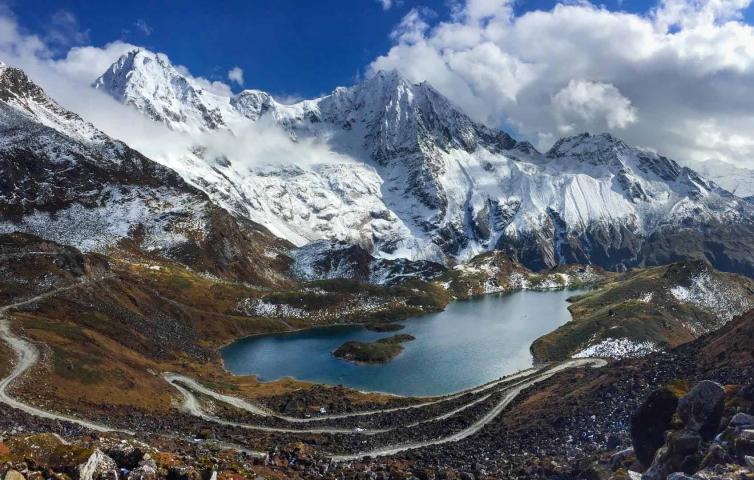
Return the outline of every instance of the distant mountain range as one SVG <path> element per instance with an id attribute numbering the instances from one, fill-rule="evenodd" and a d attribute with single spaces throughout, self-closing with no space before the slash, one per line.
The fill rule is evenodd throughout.
<path id="1" fill-rule="evenodd" d="M 93 85 L 198 142 L 161 165 L 107 135 L 52 100 L 19 69 L 0 66 L 0 156 L 0 232 L 25 231 L 91 252 L 123 247 L 125 241 L 219 275 L 268 284 L 282 283 L 284 274 L 300 271 L 300 259 L 322 266 L 370 263 L 375 279 L 410 272 L 422 277 L 438 269 L 430 263 L 405 263 L 419 260 L 452 265 L 489 250 L 500 250 L 535 271 L 566 263 L 592 263 L 612 270 L 704 257 L 719 269 L 754 275 L 754 254 L 747 243 L 754 232 L 754 205 L 662 155 L 635 148 L 608 134 L 584 134 L 559 140 L 547 153 L 472 121 L 426 83 L 412 84 L 393 72 L 381 72 L 353 88 L 339 88 L 326 97 L 285 106 L 264 92 L 248 90 L 229 97 L 208 90 L 173 67 L 164 56 L 137 49 L 121 57 Z M 222 157 L 202 143 L 213 135 L 240 136 L 267 131 L 253 128 L 263 123 L 284 133 L 283 142 L 299 145 L 294 156 L 266 164 L 243 163 L 243 152 Z M 307 145 L 330 154 L 322 161 L 301 158 Z M 298 253 L 290 249 L 313 243 L 317 246 Z M 342 249 L 343 244 L 358 245 L 360 249 Z M 344 258 L 349 251 L 360 258 Z"/>
<path id="2" fill-rule="evenodd" d="M 754 233 L 753 206 L 690 169 L 653 152 L 633 147 L 608 134 L 584 134 L 561 139 L 545 154 L 503 132 L 475 123 L 427 83 L 412 84 L 394 72 L 380 72 L 354 87 L 337 89 L 327 96 L 286 106 L 264 92 L 249 89 L 232 96 L 212 92 L 176 69 L 164 55 L 136 49 L 120 58 L 93 85 L 152 119 L 198 139 L 195 147 L 168 162 L 186 181 L 207 193 L 219 206 L 267 227 L 271 232 L 300 246 L 319 239 L 337 240 L 360 245 L 378 257 L 430 260 L 447 264 L 468 259 L 484 251 L 503 250 L 530 268 L 545 268 L 564 263 L 593 263 L 613 270 L 704 255 L 721 269 L 754 274 L 754 256 L 739 240 Z M 265 165 L 249 165 L 240 159 L 213 155 L 201 143 L 209 131 L 243 135 L 247 127 L 262 122 L 277 125 L 295 142 L 310 141 L 332 153 L 330 160 L 312 163 L 303 158 L 282 158 Z"/>
<path id="3" fill-rule="evenodd" d="M 705 177 L 713 181 L 722 187 L 740 197 L 745 198 L 754 203 L 754 169 L 738 167 L 727 162 L 716 160 L 708 160 L 706 161 L 685 161 L 684 164 L 695 170 Z"/>

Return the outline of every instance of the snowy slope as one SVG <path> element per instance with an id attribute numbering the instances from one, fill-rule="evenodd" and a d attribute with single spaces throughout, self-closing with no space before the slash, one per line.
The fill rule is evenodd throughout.
<path id="1" fill-rule="evenodd" d="M 271 231 L 299 245 L 321 239 L 357 243 L 379 257 L 422 259 L 444 262 L 467 259 L 485 250 L 502 249 L 532 268 L 543 268 L 567 262 L 595 263 L 613 269 L 679 256 L 700 254 L 696 245 L 718 239 L 718 230 L 733 238 L 752 229 L 752 206 L 673 161 L 655 153 L 634 148 L 609 135 L 580 135 L 561 140 L 547 153 L 472 121 L 426 83 L 412 84 L 393 72 L 381 72 L 354 87 L 337 89 L 325 97 L 285 106 L 263 91 L 249 90 L 223 98 L 202 90 L 165 61 L 133 61 L 128 59 L 161 57 L 145 52 L 126 55 L 113 65 L 94 85 L 176 130 L 187 132 L 217 130 L 243 135 L 248 125 L 271 124 L 284 129 L 287 141 L 326 149 L 330 160 L 313 162 L 299 151 L 268 166 L 248 165 L 239 154 L 218 155 L 202 148 L 166 163 L 225 207 L 267 226 Z M 645 246 L 668 244 L 668 234 L 678 235 L 680 226 L 694 236 L 686 251 L 670 252 L 654 246 L 651 260 Z M 754 257 L 714 259 L 735 271 L 754 271 Z M 202 123 L 204 110 L 215 112 L 217 121 Z M 173 116 L 154 112 L 180 112 Z"/>
<path id="2" fill-rule="evenodd" d="M 733 165 L 727 162 L 712 160 L 706 160 L 708 161 L 684 162 L 690 167 L 727 190 L 742 198 L 750 197 L 754 197 L 754 169 L 744 168 Z"/>
<path id="3" fill-rule="evenodd" d="M 280 241 L 245 219 L 234 219 L 213 204 L 206 195 L 190 186 L 175 172 L 145 157 L 121 142 L 112 139 L 75 114 L 64 109 L 50 98 L 19 69 L 0 65 L 0 233 L 19 231 L 29 233 L 86 251 L 104 252 L 118 248 L 125 239 L 132 242 L 128 248 L 130 256 L 138 249 L 185 263 L 199 270 L 267 285 L 286 282 L 272 267 L 276 251 L 281 251 Z"/>

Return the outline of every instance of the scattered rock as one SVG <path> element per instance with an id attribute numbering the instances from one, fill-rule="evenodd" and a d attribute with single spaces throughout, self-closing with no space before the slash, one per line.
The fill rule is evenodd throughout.
<path id="1" fill-rule="evenodd" d="M 139 462 L 138 467 L 132 470 L 128 478 L 130 480 L 157 480 L 157 465 L 154 459 L 147 453 L 143 457 L 141 461 Z"/>
<path id="2" fill-rule="evenodd" d="M 754 427 L 754 415 L 743 413 L 736 413 L 731 419 L 728 426 L 735 427 Z"/>
<path id="3" fill-rule="evenodd" d="M 663 480 L 670 474 L 676 472 L 681 472 L 692 474 L 698 469 L 699 463 L 699 457 L 698 450 L 702 440 L 701 436 L 698 432 L 691 430 L 682 430 L 668 433 L 666 442 L 657 452 L 654 460 L 652 464 L 642 477 L 645 480 Z"/>
<path id="4" fill-rule="evenodd" d="M 625 466 L 626 460 L 633 458 L 635 455 L 633 447 L 630 447 L 619 451 L 612 455 L 610 459 L 610 467 L 613 472 Z"/>
<path id="5" fill-rule="evenodd" d="M 692 480 L 695 478 L 693 477 L 681 472 L 674 472 L 667 476 L 667 480 Z"/>
<path id="6" fill-rule="evenodd" d="M 119 467 L 131 470 L 137 467 L 142 460 L 148 450 L 150 450 L 148 446 L 140 442 L 123 440 L 112 445 L 107 448 L 103 448 L 106 454 L 115 461 Z"/>
<path id="7" fill-rule="evenodd" d="M 739 435 L 735 438 L 734 442 L 734 446 L 736 454 L 739 458 L 743 458 L 746 456 L 754 456 L 754 429 L 748 429 L 741 431 Z"/>
<path id="8" fill-rule="evenodd" d="M 166 480 L 201 480 L 201 476 L 199 472 L 193 467 L 189 466 L 183 466 L 181 467 L 173 467 L 169 469 L 167 475 Z"/>
<path id="9" fill-rule="evenodd" d="M 702 469 L 715 466 L 730 461 L 729 455 L 727 453 L 724 448 L 717 444 L 713 443 L 709 448 L 707 453 L 703 459 L 700 466 Z"/>

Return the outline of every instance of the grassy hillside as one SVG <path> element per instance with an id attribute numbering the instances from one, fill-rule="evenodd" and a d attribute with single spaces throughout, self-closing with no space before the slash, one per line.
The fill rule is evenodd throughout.
<path id="1" fill-rule="evenodd" d="M 622 357 L 638 355 L 682 344 L 721 327 L 735 316 L 754 306 L 754 281 L 742 276 L 717 271 L 704 261 L 688 261 L 665 266 L 634 270 L 620 276 L 591 292 L 572 299 L 571 312 L 574 320 L 538 340 L 530 347 L 537 360 L 544 361 L 563 359 L 573 355 Z"/>
<path id="2" fill-rule="evenodd" d="M 251 396 L 269 396 L 312 386 L 289 380 L 262 384 L 251 378 L 235 378 L 223 370 L 217 349 L 224 344 L 245 335 L 280 332 L 326 324 L 379 322 L 442 309 L 450 298 L 442 287 L 415 281 L 387 288 L 350 281 L 333 280 L 296 284 L 283 288 L 257 287 L 198 273 L 180 264 L 147 256 L 84 255 L 74 249 L 26 235 L 0 236 L 0 289 L 3 305 L 66 286 L 76 287 L 7 313 L 14 330 L 36 343 L 44 358 L 23 381 L 14 384 L 14 392 L 32 403 L 61 411 L 86 409 L 87 417 L 98 411 L 111 415 L 128 414 L 130 408 L 142 411 L 167 411 L 173 408 L 174 389 L 159 376 L 162 371 L 177 371 L 196 376 L 224 391 L 243 391 Z M 374 402 L 374 394 L 362 396 Z M 9 353 L 0 348 L 2 358 Z M 363 395 L 350 393 L 356 400 Z"/>

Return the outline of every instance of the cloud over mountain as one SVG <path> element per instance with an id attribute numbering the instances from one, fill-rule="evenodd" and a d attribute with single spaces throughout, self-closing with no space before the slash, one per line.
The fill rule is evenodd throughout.
<path id="1" fill-rule="evenodd" d="M 722 159 L 754 167 L 754 42 L 754 29 L 742 19 L 750 0 L 663 0 L 644 15 L 615 11 L 585 2 L 559 4 L 549 11 L 530 11 L 516 15 L 509 0 L 466 0 L 445 21 L 433 22 L 418 10 L 411 10 L 393 33 L 394 47 L 371 63 L 370 71 L 397 69 L 414 81 L 427 80 L 475 118 L 493 125 L 510 125 L 543 148 L 552 143 L 564 131 L 611 130 L 633 142 L 684 159 Z"/>

